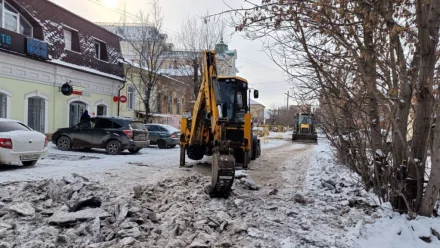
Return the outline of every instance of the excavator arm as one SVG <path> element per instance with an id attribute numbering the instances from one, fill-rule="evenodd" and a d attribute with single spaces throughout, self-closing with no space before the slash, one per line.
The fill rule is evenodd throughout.
<path id="1" fill-rule="evenodd" d="M 205 119 L 207 113 L 209 115 L 211 122 L 211 131 L 214 136 L 214 140 L 220 140 L 221 136 L 218 124 L 220 119 L 222 119 L 221 114 L 221 98 L 220 89 L 217 80 L 216 63 L 215 52 L 211 51 L 203 51 L 202 70 L 202 83 L 200 87 L 199 93 L 194 106 L 193 113 L 194 117 L 192 121 L 191 132 L 191 136 L 189 140 L 189 144 L 197 144 L 201 145 L 203 142 L 203 138 Z"/>
<path id="2" fill-rule="evenodd" d="M 202 62 L 202 81 L 196 101 L 193 110 L 190 131 L 188 132 L 182 126 L 182 133 L 187 133 L 189 137 L 184 137 L 184 145 L 190 150 L 196 148 L 208 146 L 212 147 L 212 179 L 210 193 L 213 196 L 225 195 L 230 192 L 234 179 L 235 171 L 235 159 L 230 148 L 230 144 L 226 137 L 226 125 L 229 120 L 222 116 L 222 108 L 223 104 L 221 94 L 220 86 L 217 80 L 216 60 L 215 51 L 204 51 Z M 209 138 L 206 137 L 206 118 L 210 118 Z M 181 153 L 181 166 L 185 156 L 183 149 L 183 154 Z M 181 123 L 186 123 L 186 120 Z"/>

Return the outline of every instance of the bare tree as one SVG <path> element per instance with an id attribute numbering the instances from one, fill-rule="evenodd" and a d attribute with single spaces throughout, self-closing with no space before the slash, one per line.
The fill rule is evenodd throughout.
<path id="1" fill-rule="evenodd" d="M 126 75 L 130 75 L 131 79 L 140 79 L 140 84 L 133 83 L 143 103 L 145 111 L 145 118 L 148 122 L 151 118 L 152 110 L 155 100 L 155 89 L 158 83 L 160 69 L 166 58 L 166 54 L 171 48 L 167 42 L 167 36 L 163 31 L 163 14 L 158 0 L 153 0 L 150 2 L 151 8 L 150 12 L 146 13 L 141 11 L 137 16 L 136 23 L 127 23 L 124 21 L 118 29 L 118 33 L 123 39 L 122 43 L 126 44 L 128 63 L 131 65 L 126 68 Z"/>
<path id="2" fill-rule="evenodd" d="M 227 33 L 227 27 L 226 23 L 221 16 L 208 17 L 210 13 L 206 13 L 204 16 L 192 16 L 183 21 L 180 30 L 175 37 L 179 50 L 171 52 L 171 57 L 175 58 L 176 62 L 174 65 L 182 79 L 193 86 L 194 94 L 197 95 L 201 81 L 200 72 L 201 59 L 203 50 L 213 50 L 220 41 L 225 41 L 229 39 L 229 35 Z"/>
<path id="3" fill-rule="evenodd" d="M 440 141 L 439 129 L 431 128 L 436 113 L 434 80 L 439 57 L 440 0 L 386 0 L 382 1 L 342 0 L 292 0 L 288 1 L 262 0 L 260 4 L 251 3 L 248 8 L 226 11 L 236 13 L 236 31 L 246 30 L 253 34 L 253 38 L 266 37 L 266 47 L 269 55 L 285 72 L 295 84 L 297 95 L 300 101 L 318 99 L 321 105 L 318 116 L 320 124 L 337 149 L 339 157 L 354 171 L 359 174 L 368 189 L 374 189 L 376 194 L 384 201 L 391 201 L 400 209 L 398 201 L 403 202 L 410 214 L 416 212 L 427 216 L 431 215 L 438 196 L 440 169 L 439 155 L 433 155 L 431 172 L 426 192 L 424 188 L 425 163 L 430 139 L 434 132 L 432 149 L 438 148 Z M 413 112 L 414 116 L 412 130 L 410 118 Z M 407 137 L 412 135 L 412 143 Z"/>

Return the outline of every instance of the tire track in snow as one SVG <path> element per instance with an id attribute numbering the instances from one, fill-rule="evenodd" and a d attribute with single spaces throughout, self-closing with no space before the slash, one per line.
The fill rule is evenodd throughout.
<path id="1" fill-rule="evenodd" d="M 293 189 L 302 188 L 305 184 L 307 170 L 311 154 L 313 153 L 314 145 L 310 144 L 288 144 L 283 146 L 265 150 L 260 158 L 254 161 L 251 164 L 249 172 L 250 177 L 255 180 L 256 183 L 262 186 L 276 188 L 281 191 L 285 191 L 289 192 Z"/>

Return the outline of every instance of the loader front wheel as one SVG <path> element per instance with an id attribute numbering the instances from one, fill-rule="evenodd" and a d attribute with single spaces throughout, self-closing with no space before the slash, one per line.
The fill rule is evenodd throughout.
<path id="1" fill-rule="evenodd" d="M 187 148 L 187 155 L 189 159 L 194 160 L 199 160 L 203 159 L 204 155 L 204 151 L 203 147 L 196 145 L 194 145 Z"/>

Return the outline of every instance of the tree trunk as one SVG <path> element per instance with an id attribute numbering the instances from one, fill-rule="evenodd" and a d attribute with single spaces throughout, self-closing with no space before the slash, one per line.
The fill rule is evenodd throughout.
<path id="1" fill-rule="evenodd" d="M 420 63 L 419 82 L 417 92 L 417 100 L 413 138 L 413 148 L 412 153 L 414 158 L 421 161 L 421 165 L 411 164 L 409 172 L 409 176 L 418 180 L 416 205 L 416 209 L 419 209 L 423 194 L 423 177 L 425 169 L 424 161 L 426 156 L 427 147 L 429 142 L 431 119 L 434 112 L 434 99 L 432 95 L 433 82 L 436 59 L 436 48 L 438 41 L 440 18 L 440 4 L 438 0 L 428 1 L 417 0 L 416 3 L 416 15 L 418 27 L 418 35 L 420 47 Z"/>
<path id="2" fill-rule="evenodd" d="M 146 123 L 150 123 L 151 119 L 152 121 L 151 112 L 151 106 L 150 102 L 152 87 L 148 86 L 147 86 L 145 90 L 144 107 L 145 105 L 145 119 Z"/>
<path id="3" fill-rule="evenodd" d="M 421 206 L 419 210 L 419 214 L 425 216 L 431 216 L 437 200 L 439 196 L 440 182 L 440 154 L 438 151 L 440 151 L 440 108 L 438 108 L 436 115 L 437 116 L 436 123 L 436 128 L 433 129 L 433 135 L 434 137 L 432 147 L 432 151 L 436 151 L 432 153 L 431 162 L 431 170 L 427 187 L 426 192 L 422 200 Z"/>
<path id="4" fill-rule="evenodd" d="M 407 134 L 409 114 L 411 108 L 412 88 L 412 83 L 407 73 L 406 61 L 403 49 L 402 48 L 401 43 L 398 37 L 395 37 L 392 42 L 395 44 L 395 48 L 397 56 L 397 60 L 399 65 L 400 70 L 400 92 L 397 105 L 397 109 L 396 118 L 397 126 L 393 135 L 394 161 L 394 165 L 396 168 L 401 165 L 402 165 L 404 160 L 407 160 L 408 155 L 407 152 Z M 415 60 L 417 59 L 417 55 L 415 55 Z"/>

